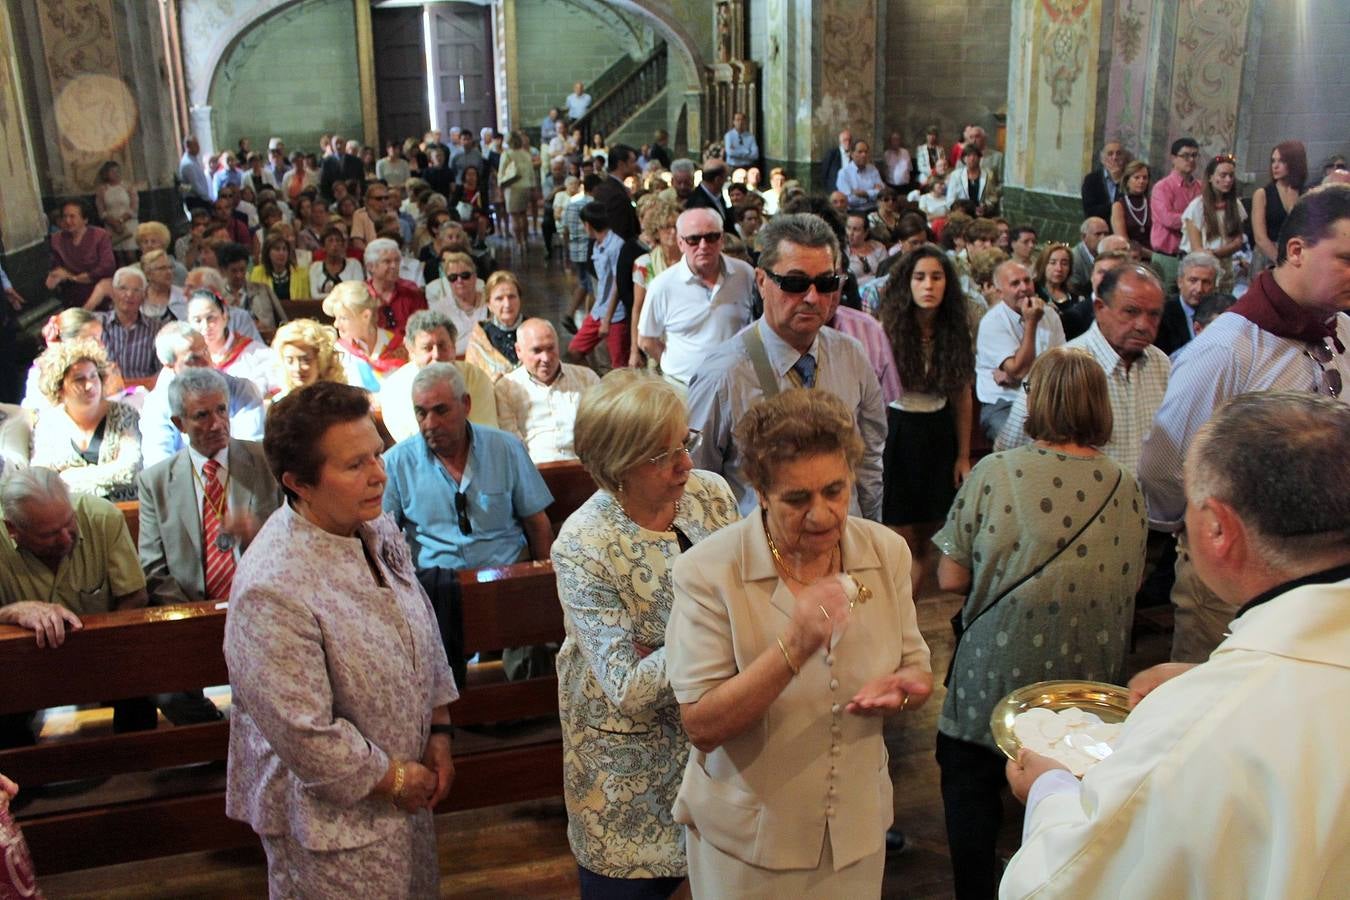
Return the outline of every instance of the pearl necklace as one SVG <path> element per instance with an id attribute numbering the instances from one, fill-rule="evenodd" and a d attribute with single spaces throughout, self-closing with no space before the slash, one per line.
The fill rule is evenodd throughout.
<path id="1" fill-rule="evenodd" d="M 1132 220 L 1141 228 L 1145 227 L 1148 216 L 1148 205 L 1147 198 L 1141 198 L 1140 207 L 1136 210 L 1128 194 L 1124 197 L 1126 206 Z"/>

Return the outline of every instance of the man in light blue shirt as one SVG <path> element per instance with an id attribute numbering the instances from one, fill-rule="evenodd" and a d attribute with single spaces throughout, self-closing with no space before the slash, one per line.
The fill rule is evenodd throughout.
<path id="1" fill-rule="evenodd" d="M 461 374 L 452 363 L 432 363 L 419 372 L 412 384 L 413 409 L 421 432 L 404 440 L 383 455 L 388 479 L 382 503 L 404 530 L 418 571 L 440 568 L 458 570 L 504 565 L 528 559 L 548 560 L 553 536 L 546 510 L 554 500 L 520 439 L 497 429 L 470 424 L 467 419 L 471 402 Z"/>
<path id="2" fill-rule="evenodd" d="M 689 399 L 690 426 L 703 432 L 703 442 L 693 455 L 695 466 L 722 474 L 734 490 L 742 516 L 752 512 L 758 500 L 743 472 L 733 433 L 735 424 L 756 401 L 796 386 L 830 391 L 854 411 L 856 424 L 864 444 L 864 454 L 856 469 L 852 512 L 879 522 L 882 506 L 882 458 L 887 432 L 885 406 L 878 378 L 860 342 L 824 325 L 835 309 L 842 284 L 839 246 L 831 229 L 820 217 L 805 215 L 777 215 L 759 234 L 764 245 L 754 279 L 764 300 L 764 316 L 713 350 L 691 379 Z"/>
<path id="3" fill-rule="evenodd" d="M 869 212 L 875 210 L 878 196 L 884 184 L 880 174 L 876 167 L 870 163 L 870 150 L 866 141 L 856 141 L 853 145 L 850 161 L 840 169 L 835 187 L 848 198 L 848 208 L 850 212 Z"/>
<path id="4" fill-rule="evenodd" d="M 190 210 L 195 207 L 210 208 L 213 196 L 207 174 L 199 158 L 200 146 L 195 136 L 188 136 L 184 141 L 184 153 L 180 160 L 178 171 L 178 176 L 185 206 Z"/>
<path id="5" fill-rule="evenodd" d="M 757 164 L 760 155 L 756 139 L 748 129 L 747 118 L 744 112 L 733 113 L 732 127 L 724 136 L 724 158 L 727 164 L 734 168 L 747 168 Z"/>

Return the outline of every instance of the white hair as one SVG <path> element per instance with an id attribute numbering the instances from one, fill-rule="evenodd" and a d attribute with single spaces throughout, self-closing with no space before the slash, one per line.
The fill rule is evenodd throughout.
<path id="1" fill-rule="evenodd" d="M 69 503 L 69 491 L 57 472 L 45 467 L 31 467 L 11 472 L 0 485 L 0 511 L 5 521 L 17 527 L 27 523 L 23 512 L 33 504 L 45 501 L 64 500 Z"/>
<path id="2" fill-rule="evenodd" d="M 457 366 L 447 362 L 435 362 L 421 369 L 414 378 L 410 390 L 414 392 L 436 384 L 448 384 L 455 397 L 462 399 L 468 392 L 462 375 Z"/>
<path id="3" fill-rule="evenodd" d="M 401 255 L 398 244 L 390 238 L 376 238 L 368 243 L 365 248 L 363 258 L 364 265 L 368 269 L 376 263 L 385 254 L 392 253 L 397 257 Z"/>
<path id="4" fill-rule="evenodd" d="M 112 279 L 113 287 L 118 288 L 123 287 L 125 280 L 129 277 L 133 277 L 138 278 L 141 282 L 143 288 L 147 283 L 147 279 L 141 268 L 137 265 L 122 267 L 116 270 Z"/>

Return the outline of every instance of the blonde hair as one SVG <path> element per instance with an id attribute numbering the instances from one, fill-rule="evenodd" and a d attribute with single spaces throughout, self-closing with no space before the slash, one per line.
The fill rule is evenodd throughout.
<path id="1" fill-rule="evenodd" d="M 171 234 L 167 226 L 159 222 L 153 221 L 146 221 L 139 224 L 135 232 L 135 239 L 138 243 L 142 238 L 153 234 L 161 239 L 162 243 L 167 247 L 171 239 Z"/>
<path id="2" fill-rule="evenodd" d="M 485 284 L 484 295 L 485 298 L 490 298 L 495 288 L 501 284 L 509 282 L 515 286 L 518 296 L 521 295 L 521 286 L 519 280 L 513 273 L 508 270 L 502 269 L 494 272 L 490 275 Z"/>
<path id="3" fill-rule="evenodd" d="M 1043 352 L 1034 362 L 1028 375 L 1027 416 L 1024 428 L 1030 438 L 1053 444 L 1075 443 L 1084 446 L 1101 447 L 1110 441 L 1113 427 L 1113 417 L 1104 369 L 1087 351 L 1072 348 L 1056 347 Z"/>
<path id="4" fill-rule="evenodd" d="M 59 338 L 60 341 L 70 341 L 79 337 L 81 331 L 88 325 L 95 322 L 102 324 L 102 320 L 92 312 L 81 307 L 73 307 L 64 310 L 55 316 Z"/>
<path id="5" fill-rule="evenodd" d="M 742 455 L 743 469 L 752 486 L 762 494 L 768 494 L 772 487 L 778 464 L 817 454 L 842 453 L 851 472 L 863 456 L 864 447 L 852 413 L 841 399 L 828 392 L 802 388 L 794 388 L 755 403 L 742 417 L 735 429 L 735 441 Z"/>
<path id="6" fill-rule="evenodd" d="M 613 493 L 622 493 L 625 477 L 635 468 L 653 457 L 670 449 L 675 426 L 687 418 L 686 400 L 680 391 L 662 378 L 637 369 L 613 369 L 582 395 L 573 424 L 574 449 L 583 466 L 600 487 Z"/>
<path id="7" fill-rule="evenodd" d="M 378 308 L 378 301 L 371 293 L 363 281 L 344 281 L 334 287 L 323 301 L 322 308 L 325 315 L 335 317 L 339 310 L 352 314 L 368 311 L 375 312 Z"/>
<path id="8" fill-rule="evenodd" d="M 336 349 L 337 333 L 333 327 L 308 318 L 303 318 L 290 321 L 278 327 L 271 345 L 280 362 L 282 349 L 289 345 L 306 348 L 315 354 L 316 381 L 346 383 L 346 378 L 339 354 Z M 281 368 L 282 377 L 289 383 L 290 377 L 284 365 Z M 289 384 L 291 390 L 297 389 L 301 385 Z"/>
<path id="9" fill-rule="evenodd" d="M 86 360 L 95 364 L 100 380 L 106 378 L 109 362 L 105 349 L 95 341 L 87 339 L 64 340 L 49 347 L 37 359 L 39 374 L 38 386 L 45 398 L 56 407 L 62 403 L 64 377 L 72 367 Z"/>

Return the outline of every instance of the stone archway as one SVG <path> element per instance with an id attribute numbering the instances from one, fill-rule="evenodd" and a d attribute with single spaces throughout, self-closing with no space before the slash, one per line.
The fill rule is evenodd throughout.
<path id="1" fill-rule="evenodd" d="M 182 40 L 184 73 L 192 128 L 206 153 L 215 150 L 212 122 L 211 91 L 219 68 L 233 45 L 246 33 L 273 15 L 297 4 L 303 0 L 237 0 L 229 10 L 216 0 L 180 0 L 179 19 Z M 671 3 L 663 0 L 602 0 L 610 6 L 636 15 L 649 22 L 668 44 L 672 60 L 676 61 L 684 88 L 682 95 L 670 104 L 676 115 L 682 105 L 687 109 L 687 126 L 690 134 L 700 134 L 705 60 L 702 52 Z M 503 0 L 491 0 L 494 7 L 500 8 Z"/>

